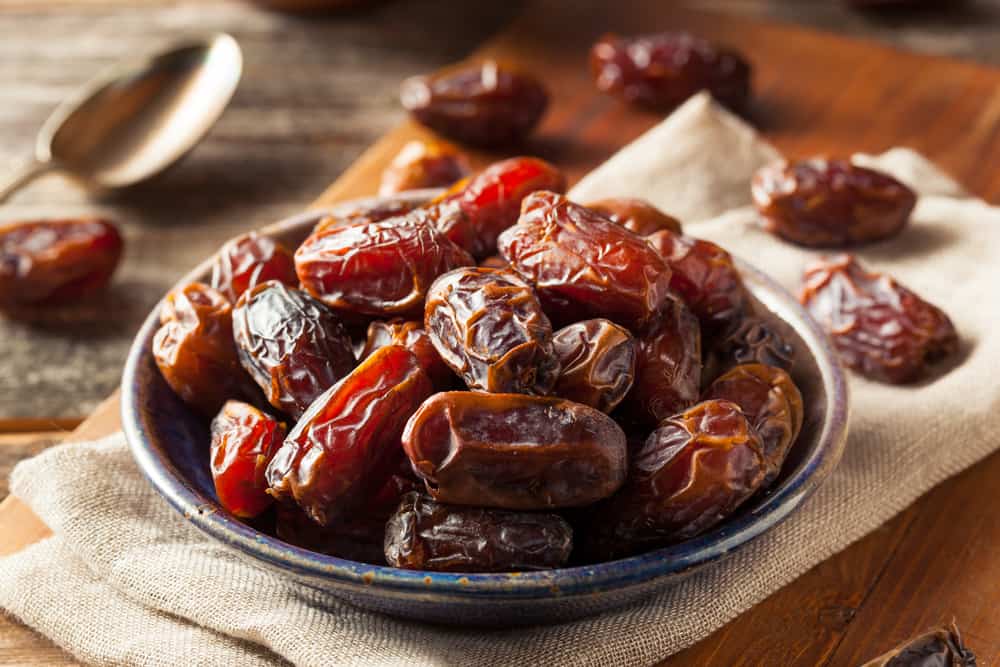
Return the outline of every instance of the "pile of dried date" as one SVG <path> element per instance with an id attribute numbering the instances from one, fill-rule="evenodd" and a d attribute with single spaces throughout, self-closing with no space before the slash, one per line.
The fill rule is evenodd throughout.
<path id="1" fill-rule="evenodd" d="M 220 503 L 236 516 L 270 527 L 287 542 L 343 557 L 406 568 L 464 572 L 532 570 L 617 558 L 681 541 L 712 528 L 776 479 L 804 421 L 802 396 L 789 375 L 793 351 L 767 320 L 757 315 L 730 255 L 712 243 L 684 236 L 679 222 L 640 199 L 610 199 L 583 206 L 564 198 L 565 178 L 554 166 L 532 157 L 499 161 L 420 206 L 398 199 L 325 218 L 295 251 L 254 233 L 229 242 L 216 257 L 210 281 L 176 288 L 165 300 L 152 351 L 164 378 L 180 397 L 211 420 L 211 467 Z M 408 146 L 385 182 L 424 185 L 463 174 L 458 157 L 444 147 Z"/>

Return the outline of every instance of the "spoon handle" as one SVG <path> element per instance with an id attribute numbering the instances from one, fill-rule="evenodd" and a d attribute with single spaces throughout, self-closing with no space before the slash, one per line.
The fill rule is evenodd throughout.
<path id="1" fill-rule="evenodd" d="M 44 162 L 34 159 L 32 159 L 20 165 L 10 174 L 3 178 L 0 178 L 0 203 L 6 201 L 12 194 L 37 177 L 53 169 L 54 165 L 50 162 Z"/>

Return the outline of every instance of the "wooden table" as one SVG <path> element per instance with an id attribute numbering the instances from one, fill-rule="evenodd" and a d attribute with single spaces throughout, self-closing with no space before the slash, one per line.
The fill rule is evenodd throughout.
<path id="1" fill-rule="evenodd" d="M 40 4 L 0 0 L 0 46 L 11 54 L 0 61 L 0 90 L 26 90 L 0 116 L 4 155 L 17 155 L 29 147 L 29 132 L 50 106 L 94 67 L 151 40 L 179 34 L 196 19 L 200 28 L 234 30 L 247 52 L 247 76 L 234 105 L 211 136 L 183 165 L 157 182 L 101 202 L 101 206 L 126 222 L 130 253 L 116 284 L 116 311 L 93 305 L 39 323 L 0 322 L 0 426 L 0 469 L 56 440 L 117 383 L 121 355 L 140 317 L 178 275 L 228 237 L 301 208 L 374 138 L 400 118 L 394 95 L 400 77 L 456 58 L 511 19 L 517 8 L 459 10 L 450 2 L 401 3 L 327 20 L 302 20 L 256 12 L 228 2 L 171 3 L 128 12 L 109 1 L 49 14 L 38 9 Z M 1000 601 L 1000 524 L 980 491 L 1000 486 L 1000 455 L 940 487 L 883 528 L 815 569 L 697 646 L 671 659 L 668 664 L 857 664 L 928 625 L 957 617 L 984 664 L 1000 659 L 1000 621 L 993 620 Z M 828 111 L 821 106 L 831 100 L 793 84 L 808 72 L 791 57 L 780 73 L 772 69 L 760 75 L 762 98 L 774 106 L 758 116 L 768 137 L 789 153 L 844 149 L 880 150 L 900 141 L 916 147 L 947 167 L 978 194 L 1000 201 L 1000 174 L 981 165 L 998 154 L 1000 101 L 997 73 L 975 67 L 906 57 L 892 74 L 880 70 L 889 53 L 815 34 L 771 27 L 749 30 L 738 22 L 685 18 L 692 28 L 757 48 L 769 64 L 781 53 L 829 51 L 829 84 L 845 90 Z M 621 144 L 607 140 L 610 127 L 633 137 L 653 121 L 613 109 L 603 99 L 587 109 L 549 119 L 553 127 L 574 124 L 593 150 L 555 143 L 538 146 L 540 152 L 570 165 L 571 176 L 578 176 Z M 3 218 L 90 208 L 84 196 L 60 180 L 49 179 L 0 211 Z M 61 653 L 28 631 L 0 618 L 0 664 L 66 662 Z M 886 118 L 872 113 L 879 101 L 865 99 L 862 77 L 900 76 L 909 84 L 897 92 L 926 115 Z M 850 19 L 864 24 L 864 31 L 890 35 L 894 41 L 913 42 L 963 53 L 956 40 L 941 41 L 934 28 L 889 33 L 890 26 L 909 19 Z M 374 158 L 350 171 L 330 197 L 368 193 L 371 172 L 412 127 L 376 147 Z M 701 4 L 757 15 L 797 16 L 812 3 L 715 0 Z M 978 6 L 962 20 L 976 24 L 970 43 L 998 33 L 982 17 L 1000 15 L 1000 3 Z M 963 95 L 957 103 L 934 109 L 932 102 L 946 92 L 921 83 L 944 79 Z M 1000 63 L 999 38 L 978 57 Z M 854 15 L 825 6 L 818 21 Z M 112 44 L 92 37 L 103 30 L 123 36 Z M 419 19 L 420 29 L 405 29 Z"/>

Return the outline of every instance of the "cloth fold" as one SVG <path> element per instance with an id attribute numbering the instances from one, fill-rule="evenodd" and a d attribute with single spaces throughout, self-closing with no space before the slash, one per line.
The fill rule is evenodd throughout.
<path id="1" fill-rule="evenodd" d="M 733 556 L 636 605 L 573 623 L 508 631 L 466 630 L 425 625 L 366 612 L 255 566 L 197 531 L 156 495 L 133 463 L 121 433 L 100 441 L 56 447 L 17 466 L 10 486 L 54 531 L 53 537 L 0 561 L 0 607 L 89 663 L 118 665 L 229 664 L 267 665 L 560 664 L 589 665 L 650 664 L 698 641 L 812 567 L 881 525 L 934 485 L 1000 448 L 1000 387 L 992 376 L 1000 361 L 1000 301 L 986 298 L 1000 279 L 1000 211 L 964 194 L 960 187 L 923 158 L 903 148 L 864 159 L 898 175 L 922 194 L 911 225 L 897 238 L 855 250 L 872 269 L 887 271 L 950 314 L 963 340 L 963 352 L 946 374 L 913 387 L 891 387 L 852 376 L 851 436 L 843 461 L 827 482 L 790 518 Z M 717 242 L 795 289 L 803 265 L 815 254 L 781 242 L 761 230 L 749 201 L 749 181 L 754 170 L 777 155 L 749 126 L 700 95 L 583 180 L 570 195 L 581 202 L 612 195 L 644 196 L 687 222 L 686 232 Z M 698 149 L 695 163 L 680 159 Z"/>

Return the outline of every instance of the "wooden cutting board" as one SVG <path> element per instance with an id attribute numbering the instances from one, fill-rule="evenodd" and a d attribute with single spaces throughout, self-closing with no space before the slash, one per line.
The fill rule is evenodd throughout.
<path id="1" fill-rule="evenodd" d="M 1000 200 L 1000 70 L 944 59 L 915 55 L 872 44 L 802 29 L 677 9 L 666 2 L 618 1 L 612 8 L 596 0 L 575 2 L 530 1 L 524 14 L 479 52 L 521 63 L 546 80 L 553 92 L 553 106 L 536 138 L 519 152 L 538 154 L 561 165 L 574 181 L 661 119 L 657 115 L 625 107 L 594 92 L 586 68 L 586 51 L 593 39 L 608 29 L 624 33 L 683 28 L 739 47 L 756 63 L 756 101 L 748 117 L 781 151 L 793 156 L 827 153 L 878 152 L 901 144 L 919 150 L 954 175 L 974 193 L 993 202 Z M 982 491 L 1000 488 L 1000 456 L 996 456 L 939 487 L 880 530 L 822 564 L 698 644 L 664 662 L 671 665 L 857 665 L 932 624 L 956 618 L 984 665 L 1000 660 L 1000 518 L 982 498 Z M 315 202 L 315 206 L 374 193 L 382 168 L 403 143 L 424 131 L 406 122 L 379 141 Z M 72 664 L 45 640 L 0 617 L 0 663 Z M 13 552 L 44 537 L 48 530 L 15 498 L 0 503 L 0 554 Z M 79 441 L 112 432 L 119 427 L 117 397 L 113 396 L 69 437 Z M 481 164 L 496 155 L 476 154 Z"/>

